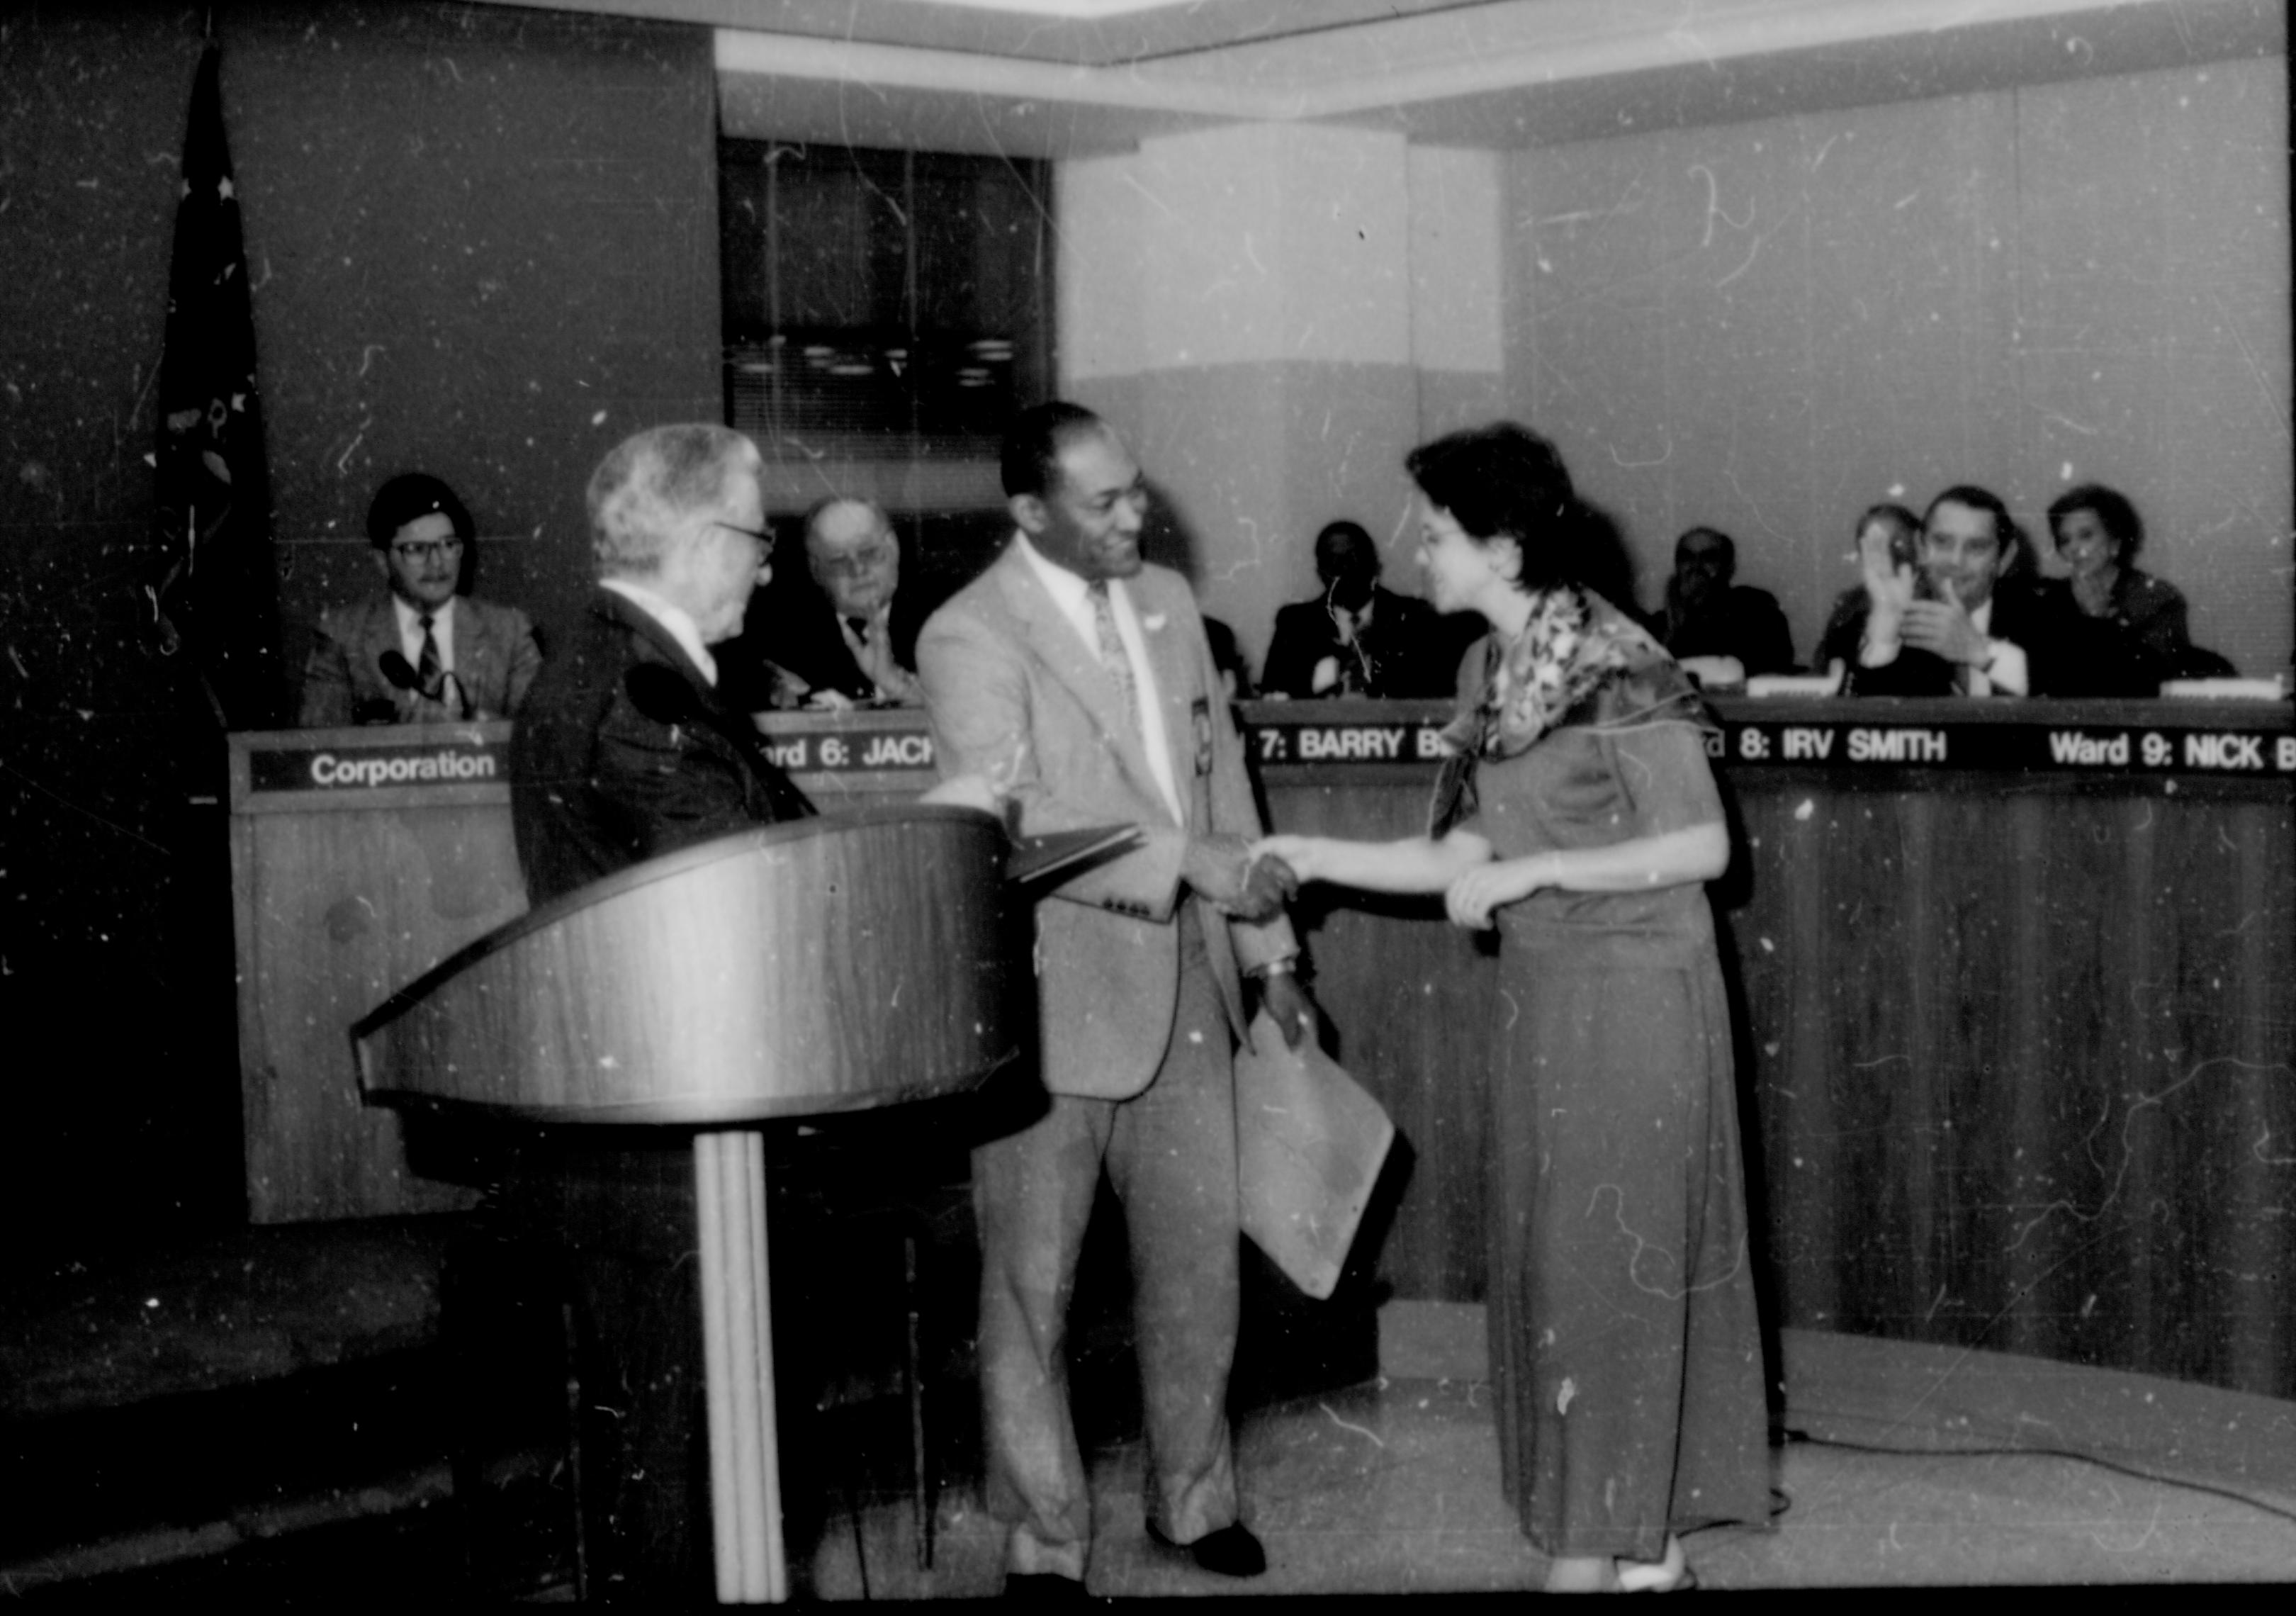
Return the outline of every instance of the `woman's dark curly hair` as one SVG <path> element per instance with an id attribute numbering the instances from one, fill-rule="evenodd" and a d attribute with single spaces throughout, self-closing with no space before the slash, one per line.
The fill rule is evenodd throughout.
<path id="1" fill-rule="evenodd" d="M 2097 483 L 2085 483 L 2067 490 L 2047 507 L 2046 517 L 2054 546 L 2061 546 L 2060 529 L 2064 519 L 2079 510 L 2092 513 L 2114 545 L 2116 563 L 2128 565 L 2144 543 L 2144 526 L 2132 502 L 2116 490 Z"/>
<path id="2" fill-rule="evenodd" d="M 1446 435 L 1414 449 L 1405 457 L 1405 469 L 1429 501 L 1447 513 L 1469 536 L 1485 541 L 1503 536 L 1515 539 L 1523 561 L 1518 586 L 1530 593 L 1570 584 L 1589 587 L 1614 600 L 1633 601 L 1630 566 L 1623 579 L 1611 577 L 1625 562 L 1615 525 L 1580 499 L 1558 451 L 1549 440 L 1519 423 L 1504 421 Z"/>

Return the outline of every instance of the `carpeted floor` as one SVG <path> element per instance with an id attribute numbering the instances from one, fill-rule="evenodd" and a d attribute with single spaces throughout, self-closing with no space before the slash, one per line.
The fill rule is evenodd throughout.
<path id="1" fill-rule="evenodd" d="M 1703 1587 L 1720 1590 L 1971 1585 L 2262 1584 L 2296 1579 L 2296 1404 L 2013 1357 L 1789 1331 L 1784 1338 L 1790 1440 L 1776 1453 L 1775 1489 L 1786 1505 L 1770 1529 L 1710 1529 L 1685 1540 Z M 1141 1526 L 1139 1442 L 1119 1438 L 1102 1443 L 1094 1460 L 1099 1520 L 1088 1586 L 1100 1596 L 1320 1595 L 1341 1593 L 1496 1595 L 1538 1587 L 1544 1568 L 1500 1498 L 1477 1308 L 1391 1302 L 1381 1316 L 1379 1379 L 1257 1409 L 1238 1428 L 1250 1519 L 1268 1547 L 1270 1571 L 1250 1583 L 1222 1582 L 1152 1547 Z M 562 1600 L 572 1595 L 562 1488 L 545 1450 L 502 1475 L 476 1516 L 455 1502 L 447 1466 L 412 1446 L 362 1449 L 368 1475 L 251 1476 L 237 1502 L 210 1498 L 204 1517 L 113 1526 L 0 1566 L 0 1589 L 62 1604 L 210 1596 L 239 1604 L 361 1597 Z M 906 1417 L 897 1407 L 852 1411 L 849 1472 L 815 1482 L 789 1545 L 800 1594 L 824 1601 L 979 1597 L 997 1590 L 1000 1536 L 955 1454 L 931 1513 L 932 1566 L 919 1566 L 920 1527 L 906 1485 Z M 945 1442 L 964 1443 L 963 1410 L 941 1409 Z M 149 1463 L 181 1466 L 193 1456 L 161 1440 Z"/>

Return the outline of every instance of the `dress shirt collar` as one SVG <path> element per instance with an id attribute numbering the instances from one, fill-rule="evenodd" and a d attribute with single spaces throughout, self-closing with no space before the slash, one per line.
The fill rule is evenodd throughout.
<path id="1" fill-rule="evenodd" d="M 1153 779 L 1176 823 L 1186 824 L 1172 764 L 1160 687 L 1144 639 L 1144 628 L 1136 612 L 1122 578 L 1106 580 L 1110 609 L 1132 669 L 1138 699 L 1139 733 Z M 1080 576 L 1047 560 L 1029 541 L 1024 530 L 1015 529 L 1013 543 L 1072 625 L 1095 662 L 1100 660 L 1099 636 L 1088 582 Z"/>
<path id="2" fill-rule="evenodd" d="M 708 684 L 714 688 L 718 681 L 716 661 L 701 640 L 693 619 L 680 608 L 653 592 L 627 579 L 617 578 L 601 580 L 602 587 L 624 597 L 658 623 L 687 654 Z"/>
<path id="3" fill-rule="evenodd" d="M 422 637 L 421 610 L 395 594 L 390 596 L 395 611 L 400 644 L 411 666 L 419 664 Z M 432 636 L 442 669 L 452 670 L 455 666 L 454 652 L 454 630 L 455 597 L 451 597 L 431 613 Z"/>

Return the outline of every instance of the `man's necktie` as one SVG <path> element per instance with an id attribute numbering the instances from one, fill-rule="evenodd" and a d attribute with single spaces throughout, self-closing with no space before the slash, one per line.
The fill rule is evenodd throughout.
<path id="1" fill-rule="evenodd" d="M 1091 581 L 1087 591 L 1092 603 L 1101 660 L 1119 694 L 1130 733 L 1136 741 L 1141 737 L 1141 721 L 1135 676 L 1114 619 L 1106 579 Z"/>
<path id="2" fill-rule="evenodd" d="M 435 698 L 439 695 L 443 669 L 438 644 L 433 633 L 433 618 L 429 612 L 419 613 L 418 621 L 422 634 L 416 669 L 419 693 Z"/>

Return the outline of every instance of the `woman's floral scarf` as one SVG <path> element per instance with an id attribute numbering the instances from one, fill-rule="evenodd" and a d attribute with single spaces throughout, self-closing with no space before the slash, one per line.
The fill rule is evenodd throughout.
<path id="1" fill-rule="evenodd" d="M 1437 838 L 1476 811 L 1475 770 L 1480 758 L 1516 758 L 1562 724 L 1606 682 L 1633 670 L 1646 676 L 1651 688 L 1628 722 L 1677 717 L 1712 727 L 1693 689 L 1658 642 L 1644 628 L 1603 598 L 1574 586 L 1542 592 L 1521 634 L 1509 641 L 1494 633 L 1486 640 L 1486 669 L 1480 693 L 1440 734 L 1447 756 L 1438 780 L 1428 833 Z"/>

